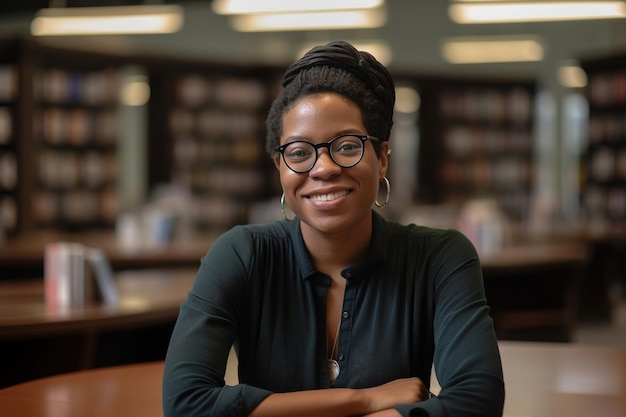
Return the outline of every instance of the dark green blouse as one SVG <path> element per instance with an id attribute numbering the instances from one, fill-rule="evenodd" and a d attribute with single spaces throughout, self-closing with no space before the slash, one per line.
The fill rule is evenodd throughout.
<path id="1" fill-rule="evenodd" d="M 282 221 L 269 224 L 238 226 L 221 236 L 204 256 L 188 300 L 182 305 L 166 357 L 163 387 L 164 417 L 221 416 L 247 416 L 269 393 L 325 388 L 329 387 L 326 340 L 326 293 L 332 278 L 315 270 L 302 239 L 299 221 Z M 334 386 L 357 388 L 375 386 L 401 377 L 418 376 L 428 385 L 433 363 L 442 389 L 438 397 L 416 404 L 397 408 L 403 416 L 502 416 L 504 387 L 498 347 L 484 292 L 481 269 L 475 249 L 461 233 L 390 222 L 373 213 L 373 240 L 367 262 L 344 269 L 342 275 L 347 279 L 338 347 L 338 360 L 342 369 Z M 228 352 L 233 343 L 238 355 L 240 384 L 232 387 L 223 385 Z"/>

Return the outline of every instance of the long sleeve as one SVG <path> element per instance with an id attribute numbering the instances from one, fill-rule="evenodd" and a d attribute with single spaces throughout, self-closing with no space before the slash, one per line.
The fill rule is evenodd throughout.
<path id="1" fill-rule="evenodd" d="M 481 269 L 475 249 L 465 237 L 456 231 L 446 231 L 434 242 L 428 266 L 431 279 L 433 295 L 434 366 L 437 377 L 442 389 L 437 397 L 417 405 L 404 407 L 400 410 L 405 416 L 456 417 L 501 417 L 505 395 L 500 356 L 493 324 L 485 296 Z"/>
<path id="2" fill-rule="evenodd" d="M 229 351 L 234 341 L 245 292 L 248 262 L 251 258 L 250 254 L 235 251 L 234 247 L 246 247 L 232 243 L 233 233 L 218 240 L 203 259 L 193 288 L 188 299 L 181 307 L 179 316 L 172 335 L 166 358 L 163 382 L 163 408 L 165 417 L 224 416 L 247 416 L 270 392 L 243 384 L 235 386 L 224 386 L 224 375 Z"/>

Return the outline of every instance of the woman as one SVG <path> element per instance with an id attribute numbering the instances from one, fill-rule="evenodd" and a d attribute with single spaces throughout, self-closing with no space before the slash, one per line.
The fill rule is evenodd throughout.
<path id="1" fill-rule="evenodd" d="M 502 416 L 504 391 L 499 351 L 483 288 L 481 269 L 475 249 L 459 232 L 401 225 L 385 220 L 371 208 L 385 204 L 391 191 L 386 177 L 395 93 L 390 73 L 374 58 L 343 41 L 312 49 L 286 71 L 282 91 L 268 113 L 267 147 L 281 176 L 283 210 L 296 217 L 271 224 L 238 226 L 220 237 L 204 257 L 188 300 L 182 306 L 166 358 L 163 395 L 165 416 L 409 416 Z M 224 386 L 224 374 L 229 351 L 233 343 L 239 359 L 239 385 Z M 442 391 L 435 397 L 428 392 L 433 362 Z"/>

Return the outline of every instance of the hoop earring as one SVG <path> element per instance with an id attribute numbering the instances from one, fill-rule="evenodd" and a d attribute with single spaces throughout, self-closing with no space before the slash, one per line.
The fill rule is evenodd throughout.
<path id="1" fill-rule="evenodd" d="M 379 203 L 377 198 L 375 201 L 375 205 L 380 208 L 384 207 L 389 201 L 390 197 L 390 184 L 389 180 L 385 177 L 383 177 L 382 180 L 384 183 L 386 187 L 386 194 L 384 202 L 380 203 Z"/>
<path id="2" fill-rule="evenodd" d="M 294 213 L 294 216 L 291 218 L 289 218 L 286 211 L 286 208 L 288 208 L 285 203 L 285 195 L 283 192 L 280 199 L 281 211 L 286 221 L 293 221 L 296 217 Z M 290 208 L 289 211 L 291 211 Z"/>

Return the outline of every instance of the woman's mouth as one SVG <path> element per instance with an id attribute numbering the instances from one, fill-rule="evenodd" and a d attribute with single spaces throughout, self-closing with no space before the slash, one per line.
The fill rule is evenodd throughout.
<path id="1" fill-rule="evenodd" d="M 333 192 L 331 193 L 310 195 L 309 198 L 315 201 L 326 202 L 332 201 L 348 194 L 350 192 L 347 190 L 343 190 L 341 191 Z"/>

